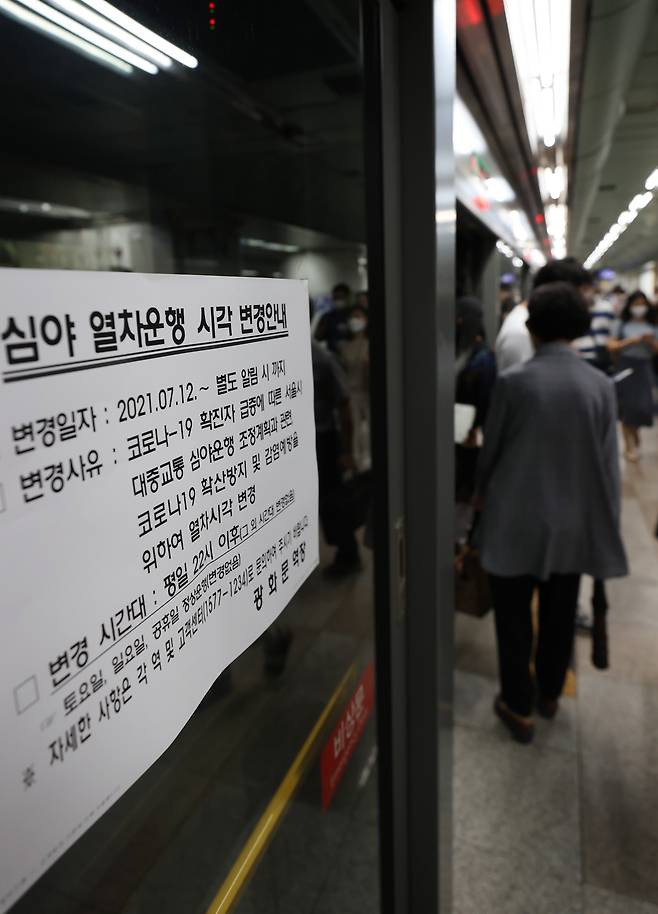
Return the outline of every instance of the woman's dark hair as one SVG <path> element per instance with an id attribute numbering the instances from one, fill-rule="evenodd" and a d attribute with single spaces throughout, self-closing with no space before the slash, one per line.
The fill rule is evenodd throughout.
<path id="1" fill-rule="evenodd" d="M 339 295 L 349 297 L 350 293 L 350 288 L 346 283 L 340 282 L 333 287 L 332 292 L 332 297 L 335 297 Z"/>
<path id="2" fill-rule="evenodd" d="M 628 296 L 621 314 L 621 318 L 622 322 L 626 322 L 634 320 L 630 310 L 631 306 L 637 302 L 645 303 L 648 308 L 647 314 L 644 320 L 648 323 L 653 325 L 658 323 L 656 312 L 656 308 L 652 306 L 646 294 L 640 290 L 636 290 Z"/>
<path id="3" fill-rule="evenodd" d="M 533 281 L 533 290 L 550 283 L 565 282 L 578 287 L 593 284 L 592 274 L 583 267 L 581 263 L 571 256 L 566 258 L 551 260 L 538 271 Z"/>
<path id="4" fill-rule="evenodd" d="M 458 299 L 456 303 L 456 347 L 458 353 L 473 347 L 478 340 L 485 341 L 485 335 L 483 316 L 483 307 L 477 298 L 466 296 Z"/>
<path id="5" fill-rule="evenodd" d="M 590 328 L 590 312 L 584 298 L 575 286 L 568 282 L 556 282 L 541 286 L 533 291 L 528 303 L 529 317 L 527 323 L 528 330 L 542 342 L 546 343 L 558 340 L 572 340 L 587 334 Z"/>
<path id="6" fill-rule="evenodd" d="M 368 320 L 369 314 L 368 307 L 357 303 L 350 307 L 348 314 L 349 318 L 356 314 L 363 314 Z"/>

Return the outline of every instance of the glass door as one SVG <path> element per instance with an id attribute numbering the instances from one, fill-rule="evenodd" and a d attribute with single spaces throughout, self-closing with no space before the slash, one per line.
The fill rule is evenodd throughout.
<path id="1" fill-rule="evenodd" d="M 388 492 L 371 440 L 371 360 L 383 367 L 383 353 L 372 354 L 377 302 L 369 301 L 365 168 L 364 81 L 358 0 L 325 3 L 296 0 L 283 4 L 117 0 L 117 7 L 106 3 L 8 0 L 0 5 L 0 78 L 4 86 L 0 152 L 0 265 L 10 270 L 34 269 L 297 278 L 308 279 L 321 527 L 320 564 L 272 627 L 221 674 L 173 743 L 63 854 L 54 848 L 51 866 L 7 908 L 14 914 L 77 912 L 81 914 L 265 914 L 380 911 L 378 760 L 375 719 L 375 632 L 374 569 L 378 560 L 372 498 L 378 473 L 380 512 Z M 119 742 L 101 764 L 117 766 L 126 747 Z M 2 822 L 4 843 L 22 823 Z M 108 556 L 107 574 L 120 574 Z"/>

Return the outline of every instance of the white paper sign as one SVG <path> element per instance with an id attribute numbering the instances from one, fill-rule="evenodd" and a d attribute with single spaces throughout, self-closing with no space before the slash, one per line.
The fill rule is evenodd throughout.
<path id="1" fill-rule="evenodd" d="M 0 641 L 0 719 L 3 744 L 0 783 L 0 912 L 8 908 L 170 745 L 220 672 L 270 626 L 318 562 L 317 483 L 307 284 L 286 280 L 40 271 L 0 270 L 0 572 L 2 584 L 2 637 Z"/>

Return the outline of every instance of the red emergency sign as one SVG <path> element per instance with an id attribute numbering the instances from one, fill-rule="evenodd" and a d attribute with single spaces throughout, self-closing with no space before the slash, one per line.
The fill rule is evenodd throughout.
<path id="1" fill-rule="evenodd" d="M 374 707 L 374 664 L 370 663 L 348 702 L 322 753 L 321 762 L 322 797 L 323 810 L 327 809 L 347 767 L 349 761 L 359 741 Z"/>

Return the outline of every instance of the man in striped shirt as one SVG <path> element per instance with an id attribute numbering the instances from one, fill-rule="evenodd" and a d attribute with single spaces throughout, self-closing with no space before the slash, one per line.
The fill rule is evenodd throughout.
<path id="1" fill-rule="evenodd" d="M 579 355 L 595 367 L 607 372 L 610 362 L 608 347 L 608 342 L 610 338 L 615 320 L 615 315 L 613 305 L 604 299 L 596 297 L 590 307 L 591 322 L 589 334 L 574 341 L 572 345 Z"/>

